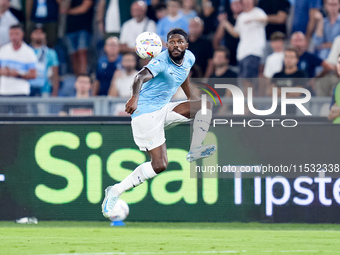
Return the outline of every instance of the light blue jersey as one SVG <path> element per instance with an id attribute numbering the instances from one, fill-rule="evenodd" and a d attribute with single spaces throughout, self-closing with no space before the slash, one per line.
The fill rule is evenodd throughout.
<path id="1" fill-rule="evenodd" d="M 183 63 L 179 66 L 172 62 L 169 55 L 168 50 L 165 50 L 155 58 L 148 63 L 146 67 L 152 74 L 154 78 L 147 82 L 143 83 L 139 96 L 137 108 L 133 114 L 132 113 L 132 118 L 136 117 L 143 114 L 153 112 L 158 110 L 162 108 L 169 103 L 172 97 L 178 89 L 186 79 L 195 61 L 195 57 L 191 51 L 186 50 Z"/>

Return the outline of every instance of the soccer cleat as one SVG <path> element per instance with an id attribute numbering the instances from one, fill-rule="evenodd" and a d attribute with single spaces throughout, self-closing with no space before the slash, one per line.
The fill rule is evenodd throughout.
<path id="1" fill-rule="evenodd" d="M 186 157 L 187 161 L 191 162 L 201 158 L 209 157 L 210 156 L 216 152 L 216 145 L 202 145 L 202 146 L 194 148 L 195 149 L 190 150 Z"/>
<path id="2" fill-rule="evenodd" d="M 111 216 L 113 209 L 115 205 L 118 200 L 119 196 L 115 195 L 114 191 L 115 187 L 114 186 L 110 186 L 105 189 L 105 197 L 102 204 L 102 212 L 104 217 L 108 218 Z"/>

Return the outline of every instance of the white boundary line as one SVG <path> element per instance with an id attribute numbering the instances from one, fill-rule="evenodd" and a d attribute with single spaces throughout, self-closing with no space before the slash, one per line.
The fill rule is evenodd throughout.
<path id="1" fill-rule="evenodd" d="M 153 255 L 161 254 L 159 255 L 166 254 L 223 254 L 244 253 L 249 253 L 245 250 L 238 251 L 232 250 L 227 250 L 225 251 L 179 251 L 157 252 L 114 252 L 92 253 L 69 253 L 47 254 L 39 254 L 42 255 L 147 255 L 149 254 Z M 272 251 L 268 250 L 266 251 L 260 251 L 258 252 L 269 253 L 319 253 L 320 251 L 316 250 L 288 250 Z M 322 253 L 327 253 L 340 254 L 340 251 L 321 251 Z"/>
<path id="2" fill-rule="evenodd" d="M 238 253 L 242 251 L 235 251 L 229 250 L 231 251 L 178 251 L 158 252 L 114 252 L 94 253 L 69 253 L 49 254 L 39 254 L 42 255 L 88 255 L 139 255 L 156 254 L 154 255 L 161 254 L 159 255 L 164 254 L 214 254 L 225 253 L 223 254 L 230 253 Z M 247 251 L 243 251 L 241 252 L 245 252 Z"/>

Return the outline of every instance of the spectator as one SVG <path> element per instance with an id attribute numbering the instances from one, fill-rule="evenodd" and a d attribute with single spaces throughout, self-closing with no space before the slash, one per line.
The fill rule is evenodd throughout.
<path id="1" fill-rule="evenodd" d="M 229 65 L 230 57 L 230 53 L 228 49 L 222 46 L 215 50 L 213 57 L 213 59 L 214 73 L 209 77 L 212 78 L 232 78 L 236 79 L 237 78 L 237 74 L 231 70 L 230 71 Z M 219 95 L 224 96 L 225 93 L 219 93 Z"/>
<path id="2" fill-rule="evenodd" d="M 203 74 L 205 74 L 204 77 L 209 77 L 212 71 L 208 70 L 208 67 L 211 61 L 213 54 L 213 49 L 210 41 L 201 36 L 203 35 L 202 34 L 204 29 L 204 25 L 202 20 L 198 17 L 195 18 L 190 20 L 189 27 L 189 45 L 188 49 L 193 52 L 196 58 L 195 64 L 197 64 L 200 68 Z"/>
<path id="3" fill-rule="evenodd" d="M 279 72 L 282 71 L 283 66 L 284 54 L 285 36 L 286 35 L 281 32 L 276 32 L 271 35 L 271 46 L 273 50 L 273 53 L 266 58 L 264 70 L 264 76 L 269 79 L 273 77 L 274 74 Z"/>
<path id="4" fill-rule="evenodd" d="M 156 22 L 158 22 L 158 19 L 156 15 L 156 10 L 159 5 L 162 5 L 166 7 L 164 3 L 164 0 L 151 0 L 149 5 L 147 7 L 147 12 L 146 14 L 148 18 Z"/>
<path id="5" fill-rule="evenodd" d="M 158 5 L 155 8 L 155 13 L 157 20 L 157 22 L 162 19 L 166 17 L 167 15 L 167 7 L 165 3 L 162 3 Z"/>
<path id="6" fill-rule="evenodd" d="M 340 53 L 340 35 L 338 36 L 337 36 L 333 42 L 330 52 L 327 59 L 327 62 L 334 66 L 337 66 L 338 57 Z"/>
<path id="7" fill-rule="evenodd" d="M 205 25 L 204 28 L 204 35 L 210 36 L 214 34 L 216 30 L 217 26 L 217 21 L 218 9 L 220 5 L 220 0 L 202 0 L 202 13 L 201 17 Z"/>
<path id="8" fill-rule="evenodd" d="M 94 110 L 93 103 L 82 103 L 78 102 L 78 103 L 65 104 L 60 112 L 59 111 L 59 116 L 90 116 L 94 115 Z M 74 85 L 76 92 L 75 98 L 78 99 L 85 99 L 90 98 L 91 93 L 91 79 L 89 75 L 85 74 L 80 74 L 77 78 Z"/>
<path id="9" fill-rule="evenodd" d="M 229 68 L 230 53 L 228 49 L 222 46 L 215 50 L 213 58 L 214 73 L 209 77 L 212 78 L 224 78 L 223 82 L 231 83 L 232 84 L 236 84 L 236 82 L 237 74 L 231 70 Z M 220 116 L 225 114 L 226 113 L 228 109 L 228 104 L 224 104 L 216 110 L 214 109 L 216 113 L 216 115 Z M 225 89 L 216 89 L 217 93 L 222 97 L 231 97 L 231 93 L 229 90 Z M 214 81 L 213 79 L 213 82 L 217 82 L 216 80 Z"/>
<path id="10" fill-rule="evenodd" d="M 105 33 L 105 38 L 112 36 L 120 37 L 119 36 L 121 29 L 121 25 L 125 22 L 131 18 L 130 13 L 130 7 L 134 0 L 98 0 L 96 19 L 98 26 L 98 28 L 101 33 Z"/>
<path id="11" fill-rule="evenodd" d="M 240 67 L 239 76 L 241 78 L 257 78 L 259 74 L 259 68 L 266 42 L 265 39 L 265 27 L 267 20 L 267 16 L 262 9 L 255 7 L 254 0 L 242 0 L 241 2 L 243 6 L 243 11 L 237 18 L 235 28 L 227 19 L 223 23 L 224 28 L 233 36 L 241 38 L 237 50 L 237 59 L 239 63 L 239 69 Z M 244 80 L 244 89 L 246 94 L 247 88 L 255 85 L 248 80 Z"/>
<path id="12" fill-rule="evenodd" d="M 217 49 L 220 45 L 223 38 L 224 38 L 224 43 L 227 49 L 229 49 L 230 53 L 230 65 L 235 66 L 237 65 L 236 53 L 239 42 L 239 38 L 236 38 L 232 36 L 229 32 L 225 30 L 224 25 L 225 21 L 227 20 L 234 26 L 235 26 L 238 15 L 242 12 L 243 8 L 241 3 L 240 0 L 232 0 L 230 4 L 230 10 L 231 14 L 223 13 L 222 13 L 218 16 L 219 24 L 219 25 L 213 39 L 214 48 Z"/>
<path id="13" fill-rule="evenodd" d="M 58 74 L 59 63 L 57 55 L 55 50 L 51 49 L 46 46 L 46 33 L 43 24 L 37 24 L 35 25 L 34 29 L 31 34 L 31 45 L 37 57 L 37 76 L 35 80 L 30 80 L 31 88 L 30 96 L 40 96 L 45 94 L 49 96 L 51 92 L 54 97 L 58 96 L 59 86 L 59 72 Z M 48 73 L 50 69 L 52 72 L 51 80 L 52 82 L 52 87 Z"/>
<path id="14" fill-rule="evenodd" d="M 86 73 L 87 69 L 87 55 L 88 47 L 90 42 L 90 38 L 92 30 L 93 6 L 93 0 L 71 0 L 69 8 L 65 10 L 60 10 L 64 13 L 67 13 L 66 32 L 66 43 L 71 60 L 74 73 L 78 75 L 81 73 Z"/>
<path id="15" fill-rule="evenodd" d="M 9 29 L 11 26 L 19 23 L 18 19 L 9 11 L 10 3 L 10 1 L 8 0 L 0 0 L 0 47 L 10 42 L 9 33 Z"/>
<path id="16" fill-rule="evenodd" d="M 33 50 L 23 41 L 24 33 L 22 26 L 18 24 L 16 25 L 12 25 L 9 32 L 10 42 L 2 47 L 1 46 L 0 53 L 0 96 L 28 96 L 30 93 L 30 85 L 28 80 L 36 78 L 36 71 L 37 59 Z M 27 111 L 26 106 L 4 106 L 1 110 L 2 113 L 26 113 Z"/>
<path id="17" fill-rule="evenodd" d="M 121 61 L 121 57 L 119 54 L 119 41 L 117 37 L 108 37 L 105 42 L 104 50 L 106 54 L 99 58 L 97 66 L 96 75 L 96 82 L 94 83 L 94 87 L 93 96 L 107 96 L 110 86 L 113 75 Z"/>
<path id="18" fill-rule="evenodd" d="M 166 40 L 167 42 L 166 36 L 169 31 L 174 28 L 180 28 L 184 30 L 188 33 L 189 24 L 185 18 L 179 14 L 179 12 L 181 5 L 179 0 L 169 0 L 167 3 L 167 7 L 168 15 L 157 23 L 157 33 L 163 41 L 163 45 L 165 45 Z"/>
<path id="19" fill-rule="evenodd" d="M 299 58 L 298 53 L 296 49 L 292 47 L 287 47 L 284 52 L 284 68 L 281 72 L 274 74 L 272 81 L 272 85 L 268 94 L 272 96 L 272 88 L 277 86 L 278 90 L 278 94 L 281 95 L 281 88 L 286 87 L 305 87 L 303 78 L 307 78 L 307 74 L 303 71 L 298 69 L 298 64 Z M 289 96 L 292 97 L 297 97 L 301 96 L 301 93 L 290 93 Z"/>
<path id="20" fill-rule="evenodd" d="M 315 71 L 316 67 L 321 66 L 323 67 L 325 71 L 328 71 L 332 69 L 332 66 L 325 61 L 307 51 L 308 43 L 307 45 L 307 40 L 305 36 L 302 32 L 295 32 L 291 37 L 291 45 L 295 47 L 298 53 L 299 59 L 298 65 L 299 69 L 305 71 L 307 74 L 309 78 L 311 78 L 315 77 Z"/>
<path id="21" fill-rule="evenodd" d="M 290 4 L 288 0 L 261 0 L 258 7 L 260 8 L 267 14 L 268 18 L 268 23 L 266 27 L 266 37 L 267 41 L 269 41 L 273 33 L 278 31 L 283 33 L 285 34 L 287 33 L 286 28 L 286 23 L 290 8 Z"/>
<path id="22" fill-rule="evenodd" d="M 131 95 L 131 86 L 135 77 L 138 72 L 136 68 L 137 64 L 136 58 L 135 54 L 131 53 L 127 53 L 123 55 L 122 62 L 122 68 L 115 71 L 111 84 L 109 91 L 109 96 L 114 97 L 129 98 Z M 125 103 L 120 103 L 115 105 L 115 115 L 127 115 L 125 111 Z"/>
<path id="23" fill-rule="evenodd" d="M 313 42 L 316 49 L 316 53 L 318 57 L 324 60 L 328 57 L 333 42 L 338 35 L 340 35 L 340 16 L 339 12 L 340 6 L 339 0 L 325 0 L 325 8 L 327 12 L 327 17 L 324 18 L 320 11 L 315 12 L 315 19 L 317 22 L 316 30 L 313 37 Z"/>
<path id="24" fill-rule="evenodd" d="M 131 87 L 133 80 L 138 72 L 136 68 L 137 64 L 135 54 L 131 53 L 125 53 L 122 58 L 121 64 L 123 68 L 117 69 L 114 73 L 114 74 L 109 91 L 109 96 L 114 97 L 120 97 L 129 98 L 131 95 Z"/>
<path id="25" fill-rule="evenodd" d="M 182 8 L 179 12 L 179 14 L 186 18 L 187 22 L 189 22 L 191 18 L 192 19 L 198 16 L 198 15 L 195 9 L 196 5 L 196 0 L 183 0 Z"/>
<path id="26" fill-rule="evenodd" d="M 34 28 L 35 24 L 39 23 L 40 24 L 44 24 L 44 28 L 46 32 L 47 42 L 48 47 L 53 48 L 57 42 L 58 36 L 58 28 L 59 8 L 58 1 L 62 0 L 26 0 L 26 12 L 27 22 L 26 26 L 27 28 L 26 33 L 29 37 Z"/>
<path id="27" fill-rule="evenodd" d="M 120 37 L 120 44 L 121 42 L 120 51 L 123 52 L 135 52 L 135 41 L 137 37 L 140 33 L 148 31 L 149 32 L 156 32 L 156 25 L 154 21 L 149 19 L 146 15 L 147 7 L 144 1 L 136 1 L 131 6 L 131 15 L 133 18 L 125 22 L 122 27 Z"/>
<path id="28" fill-rule="evenodd" d="M 11 0 L 10 3 L 10 7 L 9 9 L 13 15 L 17 18 L 20 23 L 24 24 L 25 22 L 25 16 L 23 10 L 24 10 L 23 5 L 24 7 L 25 3 L 23 0 Z"/>
<path id="29" fill-rule="evenodd" d="M 294 9 L 292 27 L 292 33 L 297 32 L 301 32 L 306 35 L 307 43 L 308 47 L 316 25 L 315 14 L 322 6 L 321 2 L 323 1 L 321 0 L 296 0 L 295 2 Z"/>
<path id="30" fill-rule="evenodd" d="M 334 124 L 340 124 L 340 83 L 338 83 L 338 84 L 334 90 L 332 96 L 332 100 L 330 106 L 330 110 L 328 116 L 328 118 L 331 122 L 332 120 Z M 340 55 L 338 56 L 337 71 L 338 75 L 340 75 Z"/>

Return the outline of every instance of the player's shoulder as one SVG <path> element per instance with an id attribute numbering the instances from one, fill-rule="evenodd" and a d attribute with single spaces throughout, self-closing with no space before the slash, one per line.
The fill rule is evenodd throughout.
<path id="1" fill-rule="evenodd" d="M 163 64 L 167 62 L 169 57 L 168 52 L 169 51 L 165 50 L 163 51 L 159 54 L 159 55 L 152 59 L 149 63 L 154 64 L 159 63 L 163 63 Z"/>
<path id="2" fill-rule="evenodd" d="M 155 59 L 164 61 L 167 60 L 168 56 L 169 58 L 168 51 L 167 50 L 163 50 L 158 56 L 153 59 Z"/>
<path id="3" fill-rule="evenodd" d="M 185 55 L 185 56 L 188 60 L 191 65 L 193 65 L 196 59 L 194 54 L 189 50 L 187 48 Z"/>

